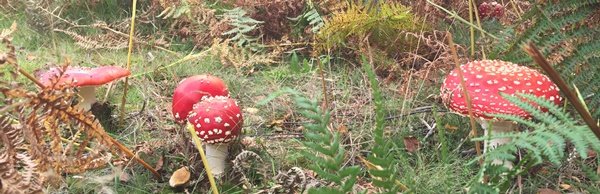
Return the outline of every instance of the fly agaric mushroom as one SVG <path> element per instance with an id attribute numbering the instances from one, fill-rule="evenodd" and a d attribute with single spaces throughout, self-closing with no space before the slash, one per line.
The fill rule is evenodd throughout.
<path id="1" fill-rule="evenodd" d="M 105 84 L 117 79 L 130 75 L 130 71 L 121 67 L 115 66 L 104 66 L 93 68 L 85 67 L 68 67 L 61 77 L 59 79 L 57 83 L 60 84 L 68 84 L 79 87 L 78 95 L 83 99 L 75 106 L 82 108 L 85 111 L 90 110 L 92 104 L 94 104 L 97 100 L 95 94 L 95 90 L 97 86 Z M 52 78 L 57 76 L 61 73 L 59 68 L 52 68 L 38 75 L 40 82 L 47 86 L 51 83 Z"/>
<path id="2" fill-rule="evenodd" d="M 206 142 L 206 154 L 209 167 L 210 165 L 210 170 L 217 176 L 222 174 L 225 168 L 225 160 L 227 156 L 229 142 L 236 138 L 240 133 L 243 123 L 243 118 L 241 114 L 241 111 L 235 100 L 222 96 L 218 96 L 214 97 L 209 97 L 195 104 L 192 111 L 188 114 L 188 127 L 194 127 L 196 134 L 203 142 Z"/>
<path id="3" fill-rule="evenodd" d="M 175 90 L 173 95 L 172 108 L 172 113 L 178 123 L 184 123 L 186 119 L 194 104 L 199 102 L 204 98 L 218 96 L 229 96 L 228 90 L 225 84 L 222 80 L 217 77 L 210 75 L 205 74 L 203 75 L 197 75 L 189 77 L 185 79 L 180 82 Z"/>
<path id="4" fill-rule="evenodd" d="M 486 135 L 489 133 L 494 134 L 509 132 L 515 130 L 516 124 L 511 121 L 505 121 L 494 118 L 489 114 L 508 114 L 522 117 L 528 119 L 531 115 L 514 104 L 503 98 L 500 94 L 515 95 L 515 93 L 531 94 L 538 97 L 542 97 L 557 104 L 561 102 L 562 98 L 559 93 L 559 88 L 545 75 L 533 69 L 508 62 L 497 60 L 482 60 L 470 62 L 450 72 L 446 78 L 441 88 L 441 94 L 444 104 L 451 110 L 461 115 L 468 115 L 468 111 L 466 99 L 462 90 L 461 83 L 458 72 L 461 71 L 463 75 L 467 92 L 470 98 L 473 116 L 479 118 L 478 121 L 482 126 Z M 510 138 L 499 138 L 486 141 L 484 146 L 491 146 L 491 148 L 510 142 Z M 512 163 L 508 161 L 493 161 L 493 164 L 500 164 L 504 163 L 504 167 L 512 168 Z M 487 130 L 491 127 L 491 131 Z"/>

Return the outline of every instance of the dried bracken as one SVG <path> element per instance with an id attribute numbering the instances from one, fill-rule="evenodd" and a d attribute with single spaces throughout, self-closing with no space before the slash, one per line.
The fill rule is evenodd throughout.
<path id="1" fill-rule="evenodd" d="M 93 50 L 94 49 L 108 49 L 115 50 L 124 49 L 128 47 L 126 38 L 115 34 L 104 34 L 89 36 L 84 36 L 72 31 L 58 29 L 54 29 L 54 31 L 61 32 L 71 36 L 77 45 L 85 49 Z"/>
<path id="2" fill-rule="evenodd" d="M 230 46 L 230 41 L 228 40 L 221 41 L 220 39 L 215 39 L 211 47 L 211 53 L 215 56 L 219 57 L 221 63 L 225 66 L 232 66 L 238 69 L 245 69 L 248 71 L 252 72 L 254 66 L 259 64 L 266 65 L 275 64 L 279 60 L 275 60 L 284 52 L 283 47 L 275 47 L 273 51 L 266 53 L 259 53 L 240 47 L 234 46 Z"/>
<path id="3" fill-rule="evenodd" d="M 4 30 L 0 35 L 0 39 L 7 47 L 9 52 L 0 54 L 4 59 L 0 65 L 5 70 L 13 75 L 11 80 L 0 82 L 0 92 L 3 96 L 0 119 L 1 123 L 0 139 L 2 155 L 0 162 L 5 164 L 0 170 L 2 176 L 2 183 L 11 183 L 16 182 L 20 184 L 8 184 L 17 186 L 7 189 L 15 189 L 28 193 L 40 190 L 44 178 L 39 175 L 43 172 L 52 171 L 60 173 L 80 173 L 92 169 L 102 167 L 111 161 L 113 154 L 125 154 L 144 164 L 141 160 L 134 156 L 132 152 L 108 135 L 100 124 L 91 113 L 74 107 L 71 103 L 75 96 L 73 88 L 67 84 L 58 84 L 59 79 L 69 63 L 65 63 L 56 77 L 50 79 L 50 84 L 44 85 L 34 78 L 30 78 L 41 88 L 36 91 L 32 91 L 16 82 L 16 71 L 28 77 L 32 75 L 20 70 L 15 53 L 15 49 L 10 40 L 10 32 L 14 32 L 16 24 L 10 30 Z M 155 173 L 154 169 L 148 168 Z"/>

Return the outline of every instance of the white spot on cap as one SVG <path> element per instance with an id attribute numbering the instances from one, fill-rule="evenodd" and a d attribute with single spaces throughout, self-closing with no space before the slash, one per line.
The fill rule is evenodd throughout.
<path id="1" fill-rule="evenodd" d="M 516 80 L 512 82 L 516 85 L 519 85 L 520 83 L 520 81 Z"/>
<path id="2" fill-rule="evenodd" d="M 225 135 L 227 136 L 231 135 L 231 131 L 225 131 Z"/>
<path id="3" fill-rule="evenodd" d="M 480 79 L 484 77 L 481 75 L 475 75 L 477 76 L 475 77 Z"/>
<path id="4" fill-rule="evenodd" d="M 204 121 L 206 123 L 210 123 L 210 119 L 209 118 L 205 118 Z"/>
<path id="5" fill-rule="evenodd" d="M 225 128 L 226 127 L 229 127 L 231 125 L 228 123 L 224 123 Z"/>
<path id="6" fill-rule="evenodd" d="M 215 117 L 215 119 L 214 119 L 216 123 L 221 123 L 222 119 L 221 117 Z"/>
<path id="7" fill-rule="evenodd" d="M 201 124 L 199 123 L 198 123 L 194 126 L 197 128 L 201 128 Z"/>
<path id="8" fill-rule="evenodd" d="M 503 86 L 497 89 L 500 91 L 505 91 L 507 88 L 505 86 Z"/>

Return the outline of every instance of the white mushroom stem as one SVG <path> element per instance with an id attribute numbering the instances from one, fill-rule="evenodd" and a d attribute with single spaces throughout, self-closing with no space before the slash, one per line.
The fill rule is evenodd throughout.
<path id="1" fill-rule="evenodd" d="M 84 87 L 79 87 L 79 92 L 78 94 L 81 98 L 80 102 L 76 105 L 77 107 L 81 108 L 85 111 L 86 111 L 90 110 L 92 105 L 97 101 L 95 91 L 96 86 L 82 86 Z"/>
<path id="2" fill-rule="evenodd" d="M 492 136 L 503 133 L 507 133 L 515 130 L 516 126 L 515 122 L 509 121 L 503 121 L 485 120 L 481 119 L 479 122 L 484 130 L 484 135 L 487 137 L 490 132 Z M 498 146 L 506 144 L 512 140 L 509 138 L 494 138 L 496 139 L 487 140 L 487 138 L 484 142 L 484 154 L 488 150 L 494 149 Z M 493 160 L 491 164 L 500 165 L 504 164 L 505 168 L 512 169 L 513 165 L 512 161 Z"/>
<path id="3" fill-rule="evenodd" d="M 205 149 L 208 164 L 210 169 L 215 176 L 219 176 L 224 172 L 226 165 L 226 160 L 228 153 L 228 148 L 229 144 L 227 143 L 218 143 L 216 144 L 204 144 L 206 145 Z"/>

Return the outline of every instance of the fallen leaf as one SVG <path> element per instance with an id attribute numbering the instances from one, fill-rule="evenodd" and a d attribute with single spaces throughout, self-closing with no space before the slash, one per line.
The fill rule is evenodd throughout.
<path id="1" fill-rule="evenodd" d="M 571 189 L 572 186 L 568 184 L 563 183 L 558 186 L 563 190 L 567 190 Z"/>
<path id="2" fill-rule="evenodd" d="M 125 183 L 127 182 L 131 179 L 129 174 L 124 171 L 121 171 L 119 175 L 119 181 L 123 182 L 121 183 Z"/>
<path id="3" fill-rule="evenodd" d="M 458 128 L 459 127 L 455 126 L 449 124 L 445 124 L 444 128 L 449 132 L 451 133 L 455 132 Z"/>
<path id="4" fill-rule="evenodd" d="M 596 158 L 597 154 L 594 150 L 590 149 L 588 149 L 587 152 L 588 158 L 585 159 L 592 159 Z"/>
<path id="5" fill-rule="evenodd" d="M 256 114 L 259 110 L 260 109 L 254 108 L 245 108 L 244 111 L 250 114 Z"/>
<path id="6" fill-rule="evenodd" d="M 37 58 L 35 55 L 29 54 L 26 56 L 26 60 L 31 61 Z"/>
<path id="7" fill-rule="evenodd" d="M 158 161 L 156 162 L 155 169 L 157 171 L 161 170 L 164 164 L 164 156 L 161 155 Z"/>
<path id="8" fill-rule="evenodd" d="M 540 194 L 560 194 L 560 192 L 550 189 L 546 188 L 542 188 L 544 189 L 538 189 L 537 193 Z"/>
<path id="9" fill-rule="evenodd" d="M 420 142 L 419 141 L 416 137 L 412 136 L 406 136 L 408 137 L 404 137 L 403 140 L 405 147 L 408 152 L 412 153 L 418 150 L 420 146 Z"/>
<path id="10" fill-rule="evenodd" d="M 342 124 L 341 124 L 337 127 L 337 131 L 341 134 L 344 135 L 342 134 L 347 134 L 348 132 L 348 130 L 346 126 Z"/>

